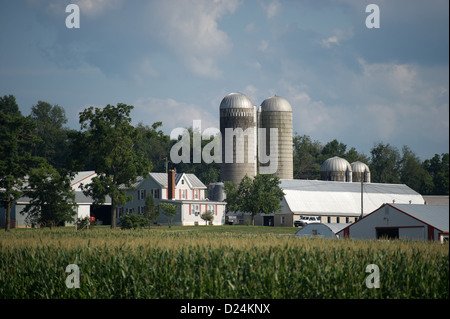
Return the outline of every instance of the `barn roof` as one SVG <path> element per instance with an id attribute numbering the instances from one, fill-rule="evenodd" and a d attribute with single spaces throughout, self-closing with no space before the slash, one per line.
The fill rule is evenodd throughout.
<path id="1" fill-rule="evenodd" d="M 351 224 L 347 223 L 312 223 L 314 224 L 309 224 L 297 231 L 295 235 L 298 237 L 304 236 L 308 236 L 310 229 L 316 229 L 324 227 L 329 229 L 333 234 L 336 234 L 343 229 L 349 225 Z"/>
<path id="2" fill-rule="evenodd" d="M 328 181 L 308 180 L 281 180 L 281 187 L 285 194 L 284 198 L 290 211 L 295 214 L 300 214 L 322 216 L 342 215 L 349 216 L 360 216 L 361 210 L 361 183 Z M 422 196 L 407 186 L 402 184 L 363 183 L 363 200 L 364 216 L 378 208 L 385 203 L 424 204 L 424 200 Z"/>
<path id="3" fill-rule="evenodd" d="M 444 232 L 449 232 L 449 206 L 418 205 L 398 204 L 388 204 L 391 206 L 402 212 L 415 218 L 431 226 Z"/>

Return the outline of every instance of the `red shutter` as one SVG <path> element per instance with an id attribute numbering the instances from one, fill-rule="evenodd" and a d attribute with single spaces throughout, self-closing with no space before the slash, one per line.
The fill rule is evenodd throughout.
<path id="1" fill-rule="evenodd" d="M 191 215 L 191 204 L 189 204 L 189 215 Z"/>
<path id="2" fill-rule="evenodd" d="M 144 191 L 144 199 L 147 197 L 145 188 Z"/>
<path id="3" fill-rule="evenodd" d="M 182 193 L 180 188 L 179 191 L 179 199 L 182 199 L 181 193 Z"/>
<path id="4" fill-rule="evenodd" d="M 217 217 L 217 206 L 219 205 L 215 205 L 215 214 Z"/>
<path id="5" fill-rule="evenodd" d="M 168 191 L 170 190 L 166 189 L 166 197 L 168 200 Z"/>

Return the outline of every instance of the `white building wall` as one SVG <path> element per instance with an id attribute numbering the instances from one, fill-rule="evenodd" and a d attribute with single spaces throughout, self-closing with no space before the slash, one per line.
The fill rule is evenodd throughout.
<path id="1" fill-rule="evenodd" d="M 90 205 L 88 204 L 79 204 L 77 208 L 77 217 L 78 219 L 82 219 L 86 217 L 90 217 Z"/>
<path id="2" fill-rule="evenodd" d="M 391 227 L 395 227 L 399 228 L 399 238 L 412 239 L 427 238 L 426 224 L 423 223 L 414 218 L 400 212 L 390 206 L 387 205 L 382 207 L 371 214 L 366 216 L 354 224 L 349 227 L 349 234 L 350 238 L 372 239 L 376 239 L 376 228 Z M 344 233 L 342 230 L 339 234 L 343 239 Z"/>

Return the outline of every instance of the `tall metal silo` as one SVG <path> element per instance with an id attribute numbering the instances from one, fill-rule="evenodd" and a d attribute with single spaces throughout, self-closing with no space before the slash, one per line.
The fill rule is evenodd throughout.
<path id="1" fill-rule="evenodd" d="M 289 102 L 284 98 L 275 95 L 264 100 L 261 104 L 261 112 L 258 112 L 259 117 L 258 122 L 260 128 L 265 128 L 266 137 L 265 146 L 259 143 L 259 172 L 263 174 L 266 170 L 270 172 L 270 162 L 265 164 L 260 152 L 265 152 L 270 157 L 270 149 L 277 149 L 278 153 L 278 158 L 277 169 L 273 174 L 281 179 L 293 179 L 293 131 L 292 108 Z M 278 137 L 271 136 L 271 128 L 277 129 Z"/>
<path id="2" fill-rule="evenodd" d="M 220 106 L 220 130 L 222 137 L 222 153 L 221 176 L 221 181 L 231 181 L 238 185 L 242 179 L 246 174 L 252 178 L 256 175 L 256 108 L 248 97 L 241 93 L 230 93 L 222 99 Z"/>

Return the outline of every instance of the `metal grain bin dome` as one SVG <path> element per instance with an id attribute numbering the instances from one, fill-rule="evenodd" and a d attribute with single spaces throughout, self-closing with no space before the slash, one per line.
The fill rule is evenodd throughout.
<path id="1" fill-rule="evenodd" d="M 292 108 L 289 102 L 285 99 L 279 96 L 275 95 L 264 100 L 261 104 L 261 111 L 264 112 L 268 111 L 287 112 L 292 112 Z"/>
<path id="2" fill-rule="evenodd" d="M 220 109 L 233 108 L 249 108 L 253 109 L 253 104 L 251 100 L 244 94 L 240 93 L 230 93 L 222 99 L 220 106 Z"/>
<path id="3" fill-rule="evenodd" d="M 343 181 L 352 182 L 352 168 L 349 162 L 342 158 L 335 156 L 324 161 L 320 169 L 321 179 L 331 181 Z"/>
<path id="4" fill-rule="evenodd" d="M 361 182 L 361 181 L 365 182 L 370 183 L 370 170 L 367 164 L 364 163 L 359 161 L 358 161 L 351 163 L 352 171 L 352 181 L 355 182 Z"/>
<path id="5" fill-rule="evenodd" d="M 262 153 L 270 154 L 270 149 L 275 148 L 278 153 L 277 165 L 276 172 L 273 174 L 281 179 L 293 179 L 293 131 L 292 108 L 289 102 L 284 98 L 275 95 L 266 99 L 261 103 L 260 110 L 258 113 L 258 127 L 265 129 L 265 137 L 266 139 L 265 150 L 261 141 L 259 171 L 263 173 L 268 170 L 272 171 L 270 162 L 266 164 L 261 160 L 264 154 Z M 277 130 L 278 139 L 271 137 L 270 129 L 275 129 Z"/>

